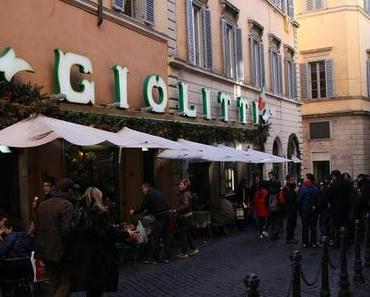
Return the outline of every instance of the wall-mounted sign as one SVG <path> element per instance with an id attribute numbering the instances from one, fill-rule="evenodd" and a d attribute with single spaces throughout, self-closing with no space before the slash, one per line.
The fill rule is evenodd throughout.
<path id="1" fill-rule="evenodd" d="M 55 80 L 56 92 L 64 95 L 66 101 L 74 103 L 87 104 L 91 103 L 95 105 L 95 86 L 94 81 L 86 79 L 79 81 L 77 90 L 72 87 L 71 80 L 71 70 L 73 66 L 78 66 L 80 73 L 89 74 L 93 73 L 93 67 L 89 58 L 85 56 L 73 53 L 65 53 L 59 49 L 55 49 Z M 245 98 L 241 97 L 235 98 L 238 100 L 231 100 L 231 96 L 224 92 L 218 92 L 217 101 L 220 107 L 222 115 L 222 119 L 225 123 L 229 121 L 229 108 L 232 103 L 236 101 L 239 122 L 243 124 L 251 123 L 258 124 L 267 124 L 272 114 L 271 110 L 266 108 L 261 93 L 258 102 L 250 102 Z M 165 113 L 168 103 L 168 95 L 166 83 L 159 75 L 150 75 L 145 80 L 143 84 L 143 92 L 144 102 L 148 110 L 155 113 Z M 16 73 L 23 71 L 33 72 L 31 65 L 26 61 L 17 57 L 13 49 L 8 46 L 0 56 L 0 72 L 3 72 L 6 80 L 10 81 Z M 123 66 L 116 65 L 112 67 L 114 78 L 114 88 L 115 100 L 120 108 L 129 109 L 129 103 L 127 92 L 128 69 Z M 195 106 L 189 104 L 188 97 L 188 85 L 184 82 L 178 82 L 178 91 L 179 95 L 178 104 L 179 113 L 183 116 L 194 118 L 198 117 L 198 112 Z M 201 95 L 202 115 L 205 119 L 212 120 L 211 109 L 211 94 L 210 90 L 206 88 L 201 88 Z M 154 96 L 154 89 L 156 88 L 158 96 Z"/>

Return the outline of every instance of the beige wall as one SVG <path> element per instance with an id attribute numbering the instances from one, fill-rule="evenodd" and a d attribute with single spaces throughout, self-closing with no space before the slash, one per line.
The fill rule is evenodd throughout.
<path id="1" fill-rule="evenodd" d="M 331 165 L 331 170 L 336 169 L 349 172 L 354 175 L 361 173 L 368 173 L 370 169 L 369 148 L 370 136 L 368 127 L 370 120 L 368 114 L 370 105 L 367 99 L 367 76 L 366 69 L 367 51 L 370 47 L 370 17 L 363 11 L 363 0 L 326 0 L 325 10 L 307 11 L 304 6 L 306 1 L 296 1 L 296 10 L 297 18 L 301 26 L 298 32 L 298 39 L 300 54 L 300 62 L 306 62 L 323 59 L 334 59 L 335 97 L 327 99 L 306 100 L 302 108 L 304 138 L 304 171 L 313 171 L 312 162 L 313 154 L 327 151 Z M 309 140 L 309 122 L 322 120 L 331 120 L 331 140 Z"/>
<path id="2" fill-rule="evenodd" d="M 72 52 L 87 56 L 92 61 L 93 74 L 85 76 L 95 81 L 96 104 L 100 104 L 114 102 L 113 90 L 114 91 L 112 66 L 116 64 L 125 66 L 129 69 L 128 80 L 128 98 L 131 108 L 143 107 L 142 86 L 144 79 L 151 74 L 160 74 L 166 81 L 167 73 L 167 43 L 165 38 L 160 39 L 146 34 L 137 32 L 124 26 L 106 19 L 100 27 L 97 26 L 97 16 L 80 8 L 62 1 L 48 0 L 4 0 L 1 5 L 7 9 L 0 9 L 0 25 L 3 29 L 0 38 L 0 49 L 11 45 L 18 56 L 23 58 L 29 62 L 36 72 L 32 74 L 20 74 L 16 76 L 24 81 L 31 81 L 45 87 L 45 91 L 49 93 L 56 93 L 53 79 L 54 61 L 53 49 L 58 48 L 66 52 Z M 79 1 L 68 1 L 74 3 Z"/>

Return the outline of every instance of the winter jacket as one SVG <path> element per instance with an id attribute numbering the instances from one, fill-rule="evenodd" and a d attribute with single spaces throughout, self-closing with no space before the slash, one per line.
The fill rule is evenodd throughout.
<path id="1" fill-rule="evenodd" d="M 163 194 L 160 192 L 154 189 L 149 189 L 144 198 L 141 207 L 135 210 L 133 214 L 140 214 L 144 212 L 145 210 L 150 214 L 154 215 L 155 216 L 168 210 L 169 210 L 169 207 L 167 202 Z"/>
<path id="2" fill-rule="evenodd" d="M 267 189 L 263 188 L 259 188 L 256 192 L 254 198 L 254 208 L 257 216 L 260 217 L 265 217 L 265 218 L 269 216 L 269 211 L 267 207 L 268 203 L 269 196 L 269 192 Z"/>
<path id="3" fill-rule="evenodd" d="M 344 216 L 348 215 L 351 208 L 352 187 L 350 182 L 344 179 L 338 179 L 329 185 L 326 193 L 328 200 L 330 204 L 330 210 L 333 215 L 338 216 Z"/>
<path id="4" fill-rule="evenodd" d="M 69 251 L 71 263 L 70 265 L 72 274 L 72 292 L 91 290 L 103 292 L 113 292 L 117 290 L 118 280 L 119 274 L 118 257 L 117 253 L 115 249 L 115 244 L 124 234 L 119 232 L 110 224 L 109 219 L 108 212 L 102 210 L 95 206 L 87 206 L 82 204 L 82 208 L 85 213 L 84 217 L 85 223 L 81 223 L 79 227 L 72 231 Z"/>
<path id="5" fill-rule="evenodd" d="M 308 181 L 303 183 L 298 192 L 298 206 L 300 211 L 304 213 L 312 212 L 317 211 L 320 194 L 318 187 L 313 184 L 312 182 Z"/>
<path id="6" fill-rule="evenodd" d="M 191 213 L 192 209 L 192 197 L 190 192 L 189 191 L 185 191 L 180 194 L 179 205 L 177 209 L 176 210 L 177 214 L 181 216 L 182 215 L 187 215 Z"/>
<path id="7" fill-rule="evenodd" d="M 298 207 L 298 198 L 297 193 L 294 189 L 290 189 L 287 185 L 285 186 L 284 186 L 280 193 L 280 203 L 284 203 L 285 207 L 285 210 L 289 212 L 291 211 L 296 212 Z"/>
<path id="8" fill-rule="evenodd" d="M 68 240 L 71 230 L 71 221 L 73 214 L 73 204 L 67 199 L 69 198 L 67 194 L 62 192 L 57 192 L 54 197 L 48 199 L 42 202 L 37 209 L 36 218 L 36 258 L 39 258 L 45 261 L 61 261 L 67 256 Z"/>

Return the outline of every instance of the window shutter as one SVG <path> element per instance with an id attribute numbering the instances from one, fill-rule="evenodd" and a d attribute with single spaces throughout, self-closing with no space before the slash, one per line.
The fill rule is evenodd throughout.
<path id="1" fill-rule="evenodd" d="M 235 38 L 236 62 L 237 79 L 243 81 L 244 79 L 244 70 L 243 51 L 243 47 L 242 43 L 243 41 L 242 36 L 242 32 L 241 28 L 237 28 L 239 27 L 235 28 Z"/>
<path id="2" fill-rule="evenodd" d="M 205 51 L 205 68 L 208 70 L 212 70 L 213 66 L 212 42 L 212 38 L 211 19 L 211 13 L 209 9 L 205 9 L 203 13 L 204 24 L 203 29 L 204 27 L 204 35 L 205 43 L 204 41 L 205 48 L 204 53 Z"/>
<path id="3" fill-rule="evenodd" d="M 367 63 L 367 85 L 368 93 L 368 97 L 370 97 L 370 60 L 368 60 Z"/>
<path id="4" fill-rule="evenodd" d="M 297 93 L 298 88 L 297 83 L 297 65 L 296 63 L 292 63 L 293 70 L 292 72 L 292 76 L 293 92 L 293 98 L 295 98 L 296 100 L 298 93 L 297 95 L 298 91 Z"/>
<path id="5" fill-rule="evenodd" d="M 323 0 L 315 0 L 315 5 L 316 3 L 315 8 L 316 9 L 322 9 L 323 8 L 322 1 Z"/>
<path id="6" fill-rule="evenodd" d="M 280 54 L 278 54 L 277 57 L 278 57 L 277 62 L 278 65 L 277 66 L 278 76 L 277 74 L 278 80 L 278 94 L 281 95 L 282 93 L 282 59 Z"/>
<path id="7" fill-rule="evenodd" d="M 265 72 L 264 55 L 264 46 L 261 42 L 259 45 L 260 49 L 259 54 L 260 56 L 258 66 L 259 64 L 260 70 L 260 78 L 259 85 L 260 87 L 265 86 Z"/>
<path id="8" fill-rule="evenodd" d="M 300 64 L 300 68 L 301 86 L 301 93 L 302 99 L 310 99 L 312 96 L 311 75 L 310 77 L 310 65 L 307 63 L 302 63 L 304 64 Z"/>
<path id="9" fill-rule="evenodd" d="M 314 0 L 307 0 L 307 7 L 306 5 L 307 10 L 313 10 L 314 8 Z"/>
<path id="10" fill-rule="evenodd" d="M 284 59 L 284 75 L 285 87 L 284 92 L 285 90 L 285 96 L 288 98 L 290 98 L 290 83 L 291 85 L 289 74 L 289 68 L 288 70 L 289 65 L 287 59 Z"/>
<path id="11" fill-rule="evenodd" d="M 254 48 L 254 42 L 253 38 L 250 37 L 249 41 L 250 45 L 249 44 L 250 50 L 250 61 L 251 77 L 251 81 L 252 85 L 256 85 L 257 80 L 256 75 L 256 70 L 255 72 L 256 66 L 256 60 Z"/>
<path id="12" fill-rule="evenodd" d="M 187 24 L 188 44 L 188 54 L 189 62 L 193 64 L 195 64 L 196 63 L 195 58 L 194 36 L 194 16 L 193 11 L 192 0 L 186 0 L 186 8 Z"/>
<path id="13" fill-rule="evenodd" d="M 293 0 L 288 0 L 288 6 L 287 13 L 288 11 L 288 16 L 293 17 L 294 17 L 294 4 Z"/>
<path id="14" fill-rule="evenodd" d="M 272 50 L 270 48 L 269 52 L 270 66 L 270 88 L 273 93 L 276 93 L 276 85 L 274 69 L 273 64 L 274 66 L 274 55 Z"/>
<path id="15" fill-rule="evenodd" d="M 221 20 L 222 32 L 223 51 L 223 56 L 224 74 L 229 77 L 230 75 L 230 63 L 229 56 L 230 50 L 227 37 L 227 24 L 223 19 Z"/>
<path id="16" fill-rule="evenodd" d="M 334 71 L 333 60 L 331 59 L 329 60 L 325 60 L 325 65 L 326 79 L 327 97 L 334 97 L 335 93 L 334 95 L 335 90 L 334 89 Z"/>
<path id="17" fill-rule="evenodd" d="M 124 9 L 125 0 L 113 0 L 112 3 L 113 1 L 112 7 L 113 5 L 113 8 L 119 11 L 122 11 L 123 13 Z"/>
<path id="18" fill-rule="evenodd" d="M 145 0 L 145 23 L 149 24 L 153 26 L 154 26 L 155 19 L 154 14 L 154 1 L 156 0 Z"/>

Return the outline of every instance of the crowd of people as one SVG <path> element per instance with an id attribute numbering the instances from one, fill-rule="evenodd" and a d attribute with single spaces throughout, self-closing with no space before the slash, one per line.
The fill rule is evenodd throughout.
<path id="1" fill-rule="evenodd" d="M 178 187 L 179 194 L 176 208 L 171 208 L 163 194 L 146 183 L 142 183 L 143 201 L 138 208 L 130 210 L 131 220 L 137 224 L 128 227 L 117 226 L 112 220 L 111 201 L 103 198 L 103 194 L 97 187 L 89 187 L 81 196 L 79 187 L 69 178 L 62 179 L 57 185 L 53 178 L 46 178 L 43 182 L 43 197 L 34 199 L 32 205 L 33 211 L 31 224 L 27 230 L 22 230 L 19 223 L 4 212 L 0 212 L 0 258 L 15 258 L 30 257 L 32 251 L 35 251 L 35 257 L 44 263 L 48 276 L 50 290 L 53 297 L 69 296 L 71 292 L 86 291 L 88 297 L 100 297 L 105 292 L 112 292 L 117 290 L 119 272 L 116 242 L 128 242 L 140 248 L 144 262 L 154 264 L 159 262 L 168 263 L 175 258 L 183 259 L 200 253 L 192 236 L 192 225 L 193 209 L 196 209 L 196 195 L 190 192 L 190 180 L 179 180 Z M 283 186 L 271 171 L 266 181 L 256 177 L 250 187 L 246 180 L 242 180 L 236 192 L 237 200 L 255 219 L 260 239 L 279 240 L 286 218 L 286 244 L 298 244 L 296 233 L 297 217 L 302 220 L 302 248 L 317 247 L 320 243 L 319 235 L 329 237 L 331 246 L 339 247 L 339 229 L 346 226 L 351 231 L 354 220 L 362 219 L 364 213 L 370 210 L 370 181 L 367 175 L 360 174 L 355 181 L 347 174 L 334 170 L 324 182 L 318 184 L 312 174 L 306 174 L 304 179 L 297 184 L 293 176 L 287 175 Z M 222 198 L 211 211 L 213 222 L 226 223 L 235 219 L 234 207 L 228 199 Z M 149 218 L 149 228 L 143 228 L 145 218 Z"/>
<path id="2" fill-rule="evenodd" d="M 250 205 L 253 209 L 260 238 L 268 238 L 272 240 L 278 240 L 283 227 L 283 221 L 286 217 L 286 243 L 291 244 L 299 243 L 295 236 L 298 215 L 302 223 L 302 248 L 317 247 L 324 236 L 330 239 L 329 244 L 333 247 L 339 247 L 339 232 L 341 227 L 346 227 L 349 231 L 350 239 L 353 238 L 353 224 L 355 220 L 363 220 L 364 214 L 370 210 L 370 181 L 367 175 L 361 173 L 356 180 L 352 180 L 350 174 L 335 170 L 322 182 L 317 184 L 313 174 L 309 173 L 297 184 L 293 176 L 287 175 L 285 179 L 285 183 L 283 187 L 272 172 L 269 173 L 269 180 L 263 181 L 256 177 L 253 185 L 249 187 L 244 183 L 239 186 L 239 192 L 242 187 L 244 194 L 239 202 Z"/>

